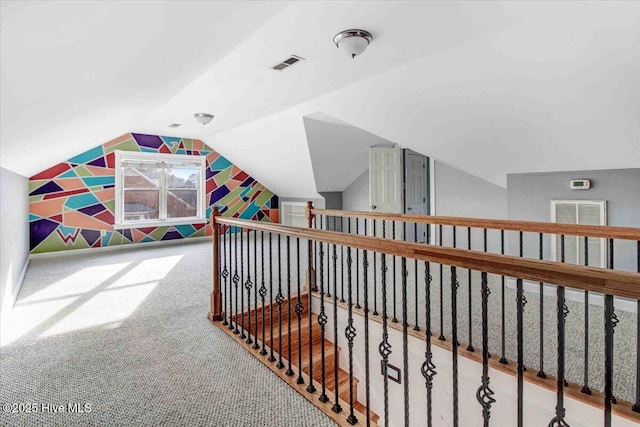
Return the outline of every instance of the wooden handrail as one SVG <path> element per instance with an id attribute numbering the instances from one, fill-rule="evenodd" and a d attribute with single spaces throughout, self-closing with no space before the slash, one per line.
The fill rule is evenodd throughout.
<path id="1" fill-rule="evenodd" d="M 493 229 L 569 235 L 619 239 L 640 241 L 640 228 L 566 224 L 524 221 L 492 219 L 467 218 L 463 217 L 433 216 L 409 214 L 400 214 L 373 212 L 318 209 L 314 208 L 310 210 L 313 215 L 323 215 L 341 217 L 351 217 L 419 223 Z"/>
<path id="2" fill-rule="evenodd" d="M 534 281 L 570 287 L 583 290 L 636 299 L 640 299 L 640 273 L 625 272 L 589 267 L 486 253 L 471 250 L 450 248 L 418 243 L 413 243 L 368 236 L 348 234 L 330 231 L 279 225 L 278 224 L 214 216 L 212 223 L 257 230 L 339 245 L 419 260 Z"/>

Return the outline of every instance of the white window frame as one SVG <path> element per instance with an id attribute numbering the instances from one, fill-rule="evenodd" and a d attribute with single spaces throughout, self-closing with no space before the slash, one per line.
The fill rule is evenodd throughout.
<path id="1" fill-rule="evenodd" d="M 591 204 L 598 205 L 600 209 L 600 225 L 606 226 L 608 222 L 607 217 L 607 202 L 602 200 L 551 200 L 551 219 L 553 223 L 557 223 L 556 214 L 557 209 L 556 208 L 557 204 L 575 204 L 577 210 L 579 204 Z M 591 265 L 593 267 L 597 267 L 606 268 L 607 250 L 606 239 L 602 238 L 601 247 L 601 261 L 602 265 L 599 266 Z M 556 248 L 556 242 L 558 235 L 553 235 L 553 242 L 551 245 L 551 254 L 553 260 L 560 262 L 559 255 Z M 567 236 L 569 237 L 579 239 L 585 239 L 581 236 Z M 577 242 L 578 246 L 580 246 L 580 242 Z M 578 258 L 579 260 L 579 253 L 577 253 Z M 578 215 L 576 211 L 576 219 Z"/>
<path id="2" fill-rule="evenodd" d="M 206 223 L 206 211 L 205 206 L 206 188 L 205 183 L 206 175 L 205 171 L 206 161 L 205 156 L 192 156 L 115 150 L 115 227 L 121 229 L 154 226 L 160 226 L 202 223 Z M 166 218 L 167 196 L 166 175 L 161 172 L 159 182 L 160 191 L 159 210 L 159 219 L 132 221 L 124 221 L 124 187 L 123 170 L 122 161 L 155 161 L 159 164 L 166 163 L 171 161 L 178 162 L 190 163 L 199 168 L 199 177 L 197 201 L 197 217 Z"/>

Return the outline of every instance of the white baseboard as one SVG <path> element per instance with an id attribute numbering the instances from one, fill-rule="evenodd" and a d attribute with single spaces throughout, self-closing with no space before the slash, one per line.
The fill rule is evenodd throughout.
<path id="1" fill-rule="evenodd" d="M 0 342 L 3 342 L 2 337 L 6 328 L 19 293 L 27 271 L 30 260 L 31 259 L 27 258 L 16 285 L 12 290 L 11 294 L 6 296 L 5 300 L 4 300 L 0 309 Z"/>
<path id="2" fill-rule="evenodd" d="M 30 254 L 28 259 L 34 259 L 67 256 L 75 256 L 80 254 L 113 251 L 129 249 L 137 249 L 141 247 L 160 246 L 164 246 L 199 242 L 206 240 L 211 240 L 212 236 L 201 236 L 197 237 L 193 237 L 180 239 L 166 240 L 150 242 L 125 244 L 101 247 L 97 248 L 86 248 L 40 253 Z"/>

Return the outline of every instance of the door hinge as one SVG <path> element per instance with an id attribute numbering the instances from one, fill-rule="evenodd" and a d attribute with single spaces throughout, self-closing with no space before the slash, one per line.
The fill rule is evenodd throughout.
<path id="1" fill-rule="evenodd" d="M 427 202 L 426 201 L 426 198 L 423 198 L 423 203 Z"/>

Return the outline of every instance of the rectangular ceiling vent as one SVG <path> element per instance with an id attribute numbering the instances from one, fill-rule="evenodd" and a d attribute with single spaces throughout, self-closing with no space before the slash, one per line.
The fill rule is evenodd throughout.
<path id="1" fill-rule="evenodd" d="M 304 60 L 304 58 L 295 55 L 291 55 L 290 57 L 286 59 L 272 67 L 275 70 L 280 71 L 293 65 L 299 62 Z"/>

